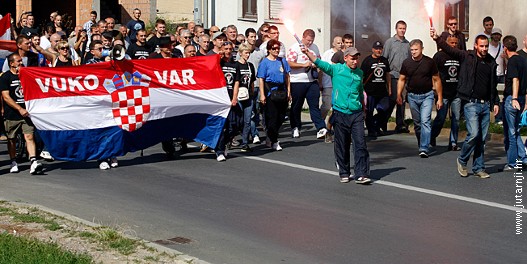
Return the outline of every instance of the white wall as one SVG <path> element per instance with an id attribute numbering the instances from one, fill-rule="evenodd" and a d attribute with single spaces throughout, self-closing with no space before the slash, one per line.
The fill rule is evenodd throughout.
<path id="1" fill-rule="evenodd" d="M 194 0 L 157 0 L 157 9 L 159 10 L 158 15 L 162 17 L 167 18 L 176 22 L 188 22 L 194 20 L 193 10 L 194 6 Z"/>
<path id="2" fill-rule="evenodd" d="M 522 41 L 527 32 L 527 17 L 523 11 L 526 7 L 527 1 L 523 0 L 493 1 L 494 0 L 479 0 L 470 2 L 470 11 L 469 15 L 470 19 L 469 32 L 469 40 L 466 46 L 472 48 L 473 46 L 475 36 L 483 31 L 483 18 L 490 15 L 494 21 L 495 27 L 502 29 L 504 38 L 507 35 L 514 35 L 518 40 L 518 44 L 521 49 L 522 45 Z"/>
<path id="3" fill-rule="evenodd" d="M 282 24 L 266 20 L 267 12 L 268 0 L 258 0 L 258 18 L 256 22 L 239 20 L 238 18 L 241 17 L 241 1 L 234 0 L 227 1 L 216 1 L 216 8 L 215 12 L 216 18 L 216 25 L 221 28 L 230 24 L 236 25 L 239 33 L 243 34 L 247 28 L 251 27 L 257 30 L 262 23 L 266 22 L 278 26 L 280 33 L 280 40 L 288 47 L 292 45 L 297 40 L 287 30 Z M 330 0 L 305 0 L 302 10 L 302 16 L 295 21 L 295 30 L 297 35 L 301 37 L 303 31 L 309 28 L 313 29 L 316 34 L 315 43 L 322 52 L 330 48 L 330 21 L 329 17 L 330 13 Z"/>
<path id="4" fill-rule="evenodd" d="M 392 0 L 391 5 L 391 35 L 395 35 L 395 25 L 397 21 L 404 20 L 407 24 L 406 38 L 410 41 L 414 39 L 422 39 L 424 46 L 424 54 L 432 58 L 437 51 L 436 45 L 429 35 L 430 26 L 428 17 L 423 5 L 423 0 Z M 439 33 L 443 31 L 444 11 L 444 7 L 440 7 L 436 4 L 433 20 L 434 26 Z"/>

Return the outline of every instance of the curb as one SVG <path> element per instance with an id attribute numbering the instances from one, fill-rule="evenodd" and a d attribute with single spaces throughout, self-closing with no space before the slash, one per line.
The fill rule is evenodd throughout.
<path id="1" fill-rule="evenodd" d="M 157 250 L 161 253 L 165 253 L 170 254 L 177 256 L 176 259 L 182 261 L 183 263 L 204 264 L 211 264 L 211 263 L 198 259 L 198 258 L 187 255 L 181 252 L 143 239 L 126 234 L 120 234 L 127 238 L 139 241 L 143 243 L 147 246 L 153 248 Z M 101 225 L 69 214 L 56 210 L 41 205 L 19 202 L 10 201 L 1 197 L 0 198 L 1 201 L 6 201 L 16 206 L 26 206 L 33 207 L 48 213 L 62 217 L 70 221 L 77 222 L 94 228 L 103 226 Z"/>

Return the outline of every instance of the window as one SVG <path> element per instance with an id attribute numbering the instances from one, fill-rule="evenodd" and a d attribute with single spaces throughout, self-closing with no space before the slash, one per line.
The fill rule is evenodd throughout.
<path id="1" fill-rule="evenodd" d="M 448 17 L 453 16 L 458 18 L 458 30 L 462 32 L 466 35 L 468 36 L 469 30 L 469 0 L 462 0 L 455 4 L 448 4 L 448 2 L 445 6 L 445 26 L 446 26 L 448 18 Z"/>
<path id="2" fill-rule="evenodd" d="M 270 0 L 268 1 L 269 5 L 269 20 L 273 20 L 278 21 L 280 20 L 280 14 L 282 10 L 282 0 Z"/>
<path id="3" fill-rule="evenodd" d="M 257 19 L 257 0 L 242 0 L 242 18 L 251 19 Z"/>

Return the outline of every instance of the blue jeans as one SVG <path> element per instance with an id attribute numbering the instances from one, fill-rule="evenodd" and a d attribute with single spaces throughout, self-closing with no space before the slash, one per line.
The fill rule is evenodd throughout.
<path id="1" fill-rule="evenodd" d="M 525 148 L 521 138 L 519 125 L 521 117 L 521 113 L 525 106 L 525 96 L 518 96 L 518 102 L 520 105 L 521 110 L 514 109 L 512 106 L 512 96 L 507 96 L 503 103 L 503 110 L 502 118 L 503 116 L 504 142 L 505 150 L 507 154 L 507 164 L 512 167 L 516 167 L 516 160 L 519 159 L 523 163 L 527 163 Z"/>
<path id="2" fill-rule="evenodd" d="M 290 113 L 290 119 L 291 129 L 296 127 L 300 129 L 302 125 L 301 122 L 301 113 L 303 104 L 306 99 L 308 104 L 311 119 L 316 127 L 317 131 L 321 129 L 326 127 L 325 121 L 322 118 L 321 112 L 319 106 L 320 94 L 320 90 L 319 86 L 317 82 L 311 82 L 307 83 L 291 83 L 291 97 L 292 97 Z"/>
<path id="3" fill-rule="evenodd" d="M 251 119 L 253 107 L 253 100 L 251 99 L 247 99 L 249 100 L 241 101 L 238 103 L 243 113 L 243 118 L 242 125 L 243 123 L 242 136 L 242 145 L 247 145 L 248 143 L 249 135 L 251 131 Z"/>
<path id="4" fill-rule="evenodd" d="M 461 98 L 455 98 L 451 100 L 449 99 L 443 99 L 443 107 L 439 110 L 438 110 L 435 118 L 432 125 L 432 131 L 431 138 L 434 139 L 438 137 L 444 124 L 448 112 L 449 107 L 451 111 L 451 130 L 450 135 L 449 142 L 448 146 L 450 147 L 457 144 L 458 141 L 459 123 L 461 107 Z"/>
<path id="5" fill-rule="evenodd" d="M 467 102 L 464 106 L 464 111 L 467 129 L 467 135 L 458 158 L 459 162 L 466 167 L 472 153 L 474 152 L 472 170 L 475 173 L 485 170 L 484 157 L 484 153 L 485 141 L 488 131 L 490 120 L 490 103 L 477 103 Z"/>
<path id="6" fill-rule="evenodd" d="M 418 139 L 419 151 L 423 151 L 428 153 L 431 136 L 431 117 L 432 109 L 434 102 L 434 93 L 435 92 L 431 91 L 423 94 L 408 93 L 408 101 L 410 108 L 414 124 L 414 128 L 417 139 Z"/>

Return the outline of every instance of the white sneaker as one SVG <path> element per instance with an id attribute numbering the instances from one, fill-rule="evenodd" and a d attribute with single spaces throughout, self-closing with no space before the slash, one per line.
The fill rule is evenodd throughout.
<path id="1" fill-rule="evenodd" d="M 41 157 L 46 160 L 50 160 L 53 161 L 54 159 L 48 151 L 41 151 L 40 156 Z"/>
<path id="2" fill-rule="evenodd" d="M 12 161 L 10 171 L 10 173 L 18 173 L 19 171 L 18 165 L 16 161 Z"/>
<path id="3" fill-rule="evenodd" d="M 30 170 L 30 174 L 37 174 L 42 172 L 43 166 L 43 165 L 36 160 L 35 160 L 31 163 Z"/>
<path id="4" fill-rule="evenodd" d="M 292 137 L 295 138 L 299 138 L 300 136 L 299 128 L 298 127 L 294 127 L 296 128 L 293 128 L 292 133 Z"/>
<path id="5" fill-rule="evenodd" d="M 317 139 L 321 139 L 324 138 L 327 133 L 327 129 L 325 128 L 320 129 L 317 133 Z"/>
<path id="6" fill-rule="evenodd" d="M 99 168 L 102 170 L 106 170 L 110 169 L 110 166 L 107 161 L 104 161 L 99 164 Z"/>
<path id="7" fill-rule="evenodd" d="M 232 139 L 231 144 L 232 147 L 237 147 L 241 145 L 241 144 L 238 140 L 234 139 Z"/>
<path id="8" fill-rule="evenodd" d="M 112 158 L 110 160 L 110 165 L 113 169 L 114 168 L 118 167 L 118 161 L 116 157 Z"/>
<path id="9" fill-rule="evenodd" d="M 217 157 L 217 161 L 220 162 L 226 161 L 226 157 L 222 154 L 219 154 Z"/>
<path id="10" fill-rule="evenodd" d="M 279 141 L 273 144 L 272 145 L 272 149 L 277 151 L 281 151 L 282 149 L 282 148 L 279 143 L 280 143 Z"/>
<path id="11" fill-rule="evenodd" d="M 261 142 L 259 136 L 257 135 L 253 137 L 253 144 L 259 144 Z"/>

